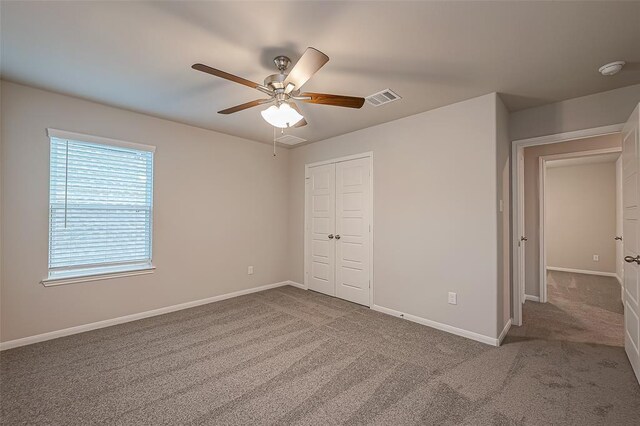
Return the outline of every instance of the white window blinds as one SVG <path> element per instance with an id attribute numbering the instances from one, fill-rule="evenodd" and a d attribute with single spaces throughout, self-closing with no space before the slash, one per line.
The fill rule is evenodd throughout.
<path id="1" fill-rule="evenodd" d="M 99 143 L 86 142 L 50 136 L 50 193 L 49 216 L 49 278 L 95 274 L 140 269 L 151 265 L 152 239 L 153 152 Z"/>

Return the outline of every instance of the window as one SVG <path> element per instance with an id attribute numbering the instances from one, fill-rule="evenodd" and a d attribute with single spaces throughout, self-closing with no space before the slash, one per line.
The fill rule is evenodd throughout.
<path id="1" fill-rule="evenodd" d="M 147 270 L 152 268 L 152 241 L 153 147 L 70 133 L 49 129 L 50 145 L 49 247 L 48 264 L 48 281 L 87 276 Z"/>

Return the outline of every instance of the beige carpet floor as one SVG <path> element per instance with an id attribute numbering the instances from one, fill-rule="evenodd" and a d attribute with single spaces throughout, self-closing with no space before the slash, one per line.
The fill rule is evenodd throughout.
<path id="1" fill-rule="evenodd" d="M 373 311 L 340 300 L 291 287 L 283 287 L 204 306 L 2 352 L 0 358 L 1 424 L 81 425 L 99 424 L 138 425 L 177 424 L 275 424 L 330 425 L 334 424 L 425 425 L 456 424 L 472 425 L 577 424 L 637 425 L 640 413 L 640 391 L 622 347 L 542 338 L 511 332 L 502 348 L 496 348 Z"/>
<path id="2" fill-rule="evenodd" d="M 548 302 L 543 304 L 527 301 L 523 313 L 523 327 L 512 330 L 512 335 L 524 335 L 544 339 L 600 344 L 624 347 L 624 334 L 623 330 L 624 320 L 623 305 L 621 301 L 621 288 L 616 278 L 554 271 L 548 271 L 547 279 Z"/>

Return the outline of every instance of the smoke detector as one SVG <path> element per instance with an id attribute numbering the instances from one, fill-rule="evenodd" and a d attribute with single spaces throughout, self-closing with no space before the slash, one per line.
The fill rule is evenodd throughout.
<path id="1" fill-rule="evenodd" d="M 622 67 L 625 65 L 625 61 L 617 61 L 606 64 L 599 68 L 599 72 L 604 76 L 611 76 L 616 74 L 621 71 Z"/>

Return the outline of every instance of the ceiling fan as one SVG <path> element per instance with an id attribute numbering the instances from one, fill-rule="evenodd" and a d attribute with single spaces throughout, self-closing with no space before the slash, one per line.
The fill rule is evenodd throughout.
<path id="1" fill-rule="evenodd" d="M 193 69 L 235 82 L 258 90 L 269 96 L 269 98 L 256 100 L 219 111 L 220 114 L 231 114 L 256 106 L 275 103 L 261 113 L 264 119 L 273 126 L 281 128 L 305 126 L 307 123 L 294 101 L 299 101 L 314 104 L 329 105 L 352 108 L 362 108 L 365 98 L 329 94 L 306 92 L 301 92 L 301 87 L 323 66 L 328 62 L 329 57 L 315 48 L 309 47 L 291 70 L 286 72 L 292 60 L 285 56 L 277 56 L 273 61 L 280 72 L 267 77 L 262 85 L 200 63 L 194 64 Z"/>

